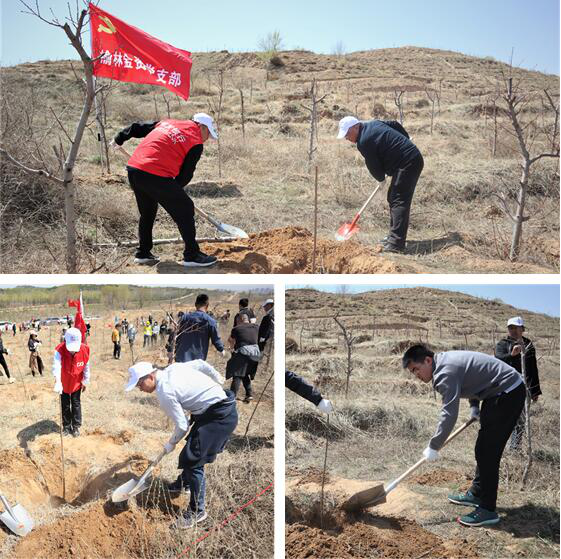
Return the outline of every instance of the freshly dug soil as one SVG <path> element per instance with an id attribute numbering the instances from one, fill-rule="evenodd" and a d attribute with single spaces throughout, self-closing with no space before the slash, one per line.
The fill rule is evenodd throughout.
<path id="1" fill-rule="evenodd" d="M 202 250 L 218 257 L 220 261 L 218 265 L 223 271 L 243 273 L 311 273 L 313 254 L 313 235 L 307 229 L 300 227 L 286 227 L 249 235 L 250 239 L 227 243 L 215 243 L 203 244 Z M 373 250 L 353 241 L 340 242 L 318 239 L 316 257 L 316 269 L 318 273 L 366 273 L 381 274 L 402 273 L 410 271 L 379 255 Z"/>
<path id="2" fill-rule="evenodd" d="M 457 471 L 440 468 L 428 471 L 413 477 L 407 482 L 410 484 L 415 484 L 431 486 L 445 486 L 450 483 L 457 484 L 469 484 L 469 480 L 468 476 Z"/>

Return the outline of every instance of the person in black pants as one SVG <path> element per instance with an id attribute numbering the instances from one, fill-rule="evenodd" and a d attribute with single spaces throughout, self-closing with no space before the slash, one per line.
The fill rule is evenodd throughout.
<path id="1" fill-rule="evenodd" d="M 521 316 L 510 318 L 507 322 L 508 336 L 497 343 L 495 350 L 495 356 L 502 361 L 513 367 L 520 373 L 522 373 L 522 346 L 524 346 L 525 354 L 525 368 L 526 378 L 525 380 L 532 402 L 536 402 L 542 393 L 540 386 L 535 347 L 530 339 L 523 336 L 525 329 L 524 322 Z M 511 450 L 518 450 L 521 446 L 523 436 L 526 422 L 526 417 L 525 410 L 523 410 L 515 427 L 511 437 L 509 446 Z"/>
<path id="2" fill-rule="evenodd" d="M 2 338 L 2 334 L 0 331 L 0 364 L 4 370 L 5 374 L 8 379 L 9 383 L 13 383 L 14 381 L 10 376 L 10 374 L 9 369 L 4 356 L 9 354 L 8 350 L 4 347 Z"/>
<path id="3" fill-rule="evenodd" d="M 247 403 L 253 400 L 251 383 L 252 379 L 251 375 L 255 376 L 255 370 L 252 366 L 252 363 L 260 359 L 260 353 L 258 345 L 258 325 L 250 322 L 247 314 L 243 314 L 240 319 L 242 321 L 232 329 L 229 341 L 232 352 L 232 356 L 227 363 L 226 370 L 226 379 L 232 378 L 231 390 L 236 398 L 242 382 L 245 390 L 245 397 L 244 402 Z"/>
<path id="4" fill-rule="evenodd" d="M 196 267 L 209 266 L 217 262 L 216 257 L 202 253 L 196 240 L 196 232 L 194 216 L 194 203 L 183 189 L 192 179 L 197 164 L 203 151 L 203 145 L 210 137 L 217 138 L 212 117 L 203 113 L 198 113 L 190 120 L 179 120 L 169 119 L 158 121 L 134 123 L 117 134 L 112 142 L 116 150 L 131 138 L 143 138 L 127 164 L 129 182 L 135 195 L 140 215 L 139 226 L 139 244 L 134 263 L 150 265 L 156 264 L 159 260 L 151 251 L 153 246 L 152 231 L 159 204 L 163 207 L 176 223 L 185 244 L 183 265 L 187 267 Z"/>
<path id="5" fill-rule="evenodd" d="M 390 208 L 390 229 L 388 235 L 381 240 L 383 252 L 405 252 L 411 205 L 416 185 L 423 169 L 424 161 L 421 153 L 415 144 L 411 141 L 407 132 L 399 122 L 374 120 L 368 121 L 359 121 L 356 117 L 348 116 L 340 120 L 338 139 L 344 138 L 357 146 L 371 175 L 382 183 L 387 175 L 393 177 L 386 197 Z"/>

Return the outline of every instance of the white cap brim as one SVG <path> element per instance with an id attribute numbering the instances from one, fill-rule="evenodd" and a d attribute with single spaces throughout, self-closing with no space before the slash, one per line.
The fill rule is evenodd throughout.
<path id="1" fill-rule="evenodd" d="M 73 342 L 67 343 L 66 341 L 65 346 L 66 344 L 66 349 L 70 352 L 77 352 L 79 351 L 81 346 L 81 342 Z"/>
<path id="2" fill-rule="evenodd" d="M 213 126 L 211 125 L 206 125 L 208 129 L 210 134 L 214 139 L 218 139 L 218 136 Z"/>
<path id="3" fill-rule="evenodd" d="M 129 380 L 126 386 L 125 387 L 125 391 L 127 392 L 133 390 L 136 386 L 138 382 L 141 379 L 135 379 L 135 377 L 131 377 L 133 378 L 129 378 Z"/>
<path id="4" fill-rule="evenodd" d="M 346 135 L 348 131 L 348 128 L 347 130 L 341 129 L 339 129 L 339 132 L 337 136 L 337 139 L 341 139 L 345 138 Z"/>

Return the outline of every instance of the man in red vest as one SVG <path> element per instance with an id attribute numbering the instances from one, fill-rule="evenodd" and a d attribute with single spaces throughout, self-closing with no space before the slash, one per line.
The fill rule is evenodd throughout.
<path id="1" fill-rule="evenodd" d="M 197 242 L 194 215 L 194 204 L 183 188 L 190 182 L 203 150 L 203 145 L 210 137 L 217 138 L 212 118 L 204 113 L 196 113 L 192 120 L 179 120 L 171 119 L 149 122 L 136 122 L 115 135 L 114 142 L 118 147 L 131 138 L 143 138 L 127 164 L 128 178 L 136 198 L 140 215 L 139 226 L 139 246 L 135 256 L 135 264 L 155 265 L 160 259 L 151 253 L 153 245 L 152 232 L 159 203 L 176 223 L 185 244 L 183 265 L 187 267 L 201 267 L 213 265 L 218 258 L 202 253 Z"/>
<path id="2" fill-rule="evenodd" d="M 81 410 L 81 393 L 89 383 L 90 371 L 89 364 L 90 348 L 82 342 L 82 336 L 80 330 L 76 328 L 70 328 L 65 332 L 64 342 L 58 345 L 55 350 L 52 371 L 56 381 L 54 391 L 60 394 L 61 398 L 63 429 L 63 435 L 79 436 L 79 429 L 82 423 Z"/>

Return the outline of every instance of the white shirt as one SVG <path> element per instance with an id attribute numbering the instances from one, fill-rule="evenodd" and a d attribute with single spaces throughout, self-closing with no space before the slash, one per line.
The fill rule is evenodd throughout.
<path id="1" fill-rule="evenodd" d="M 57 382 L 61 382 L 61 377 L 62 359 L 60 353 L 57 351 L 55 351 L 53 361 L 52 372 Z M 85 366 L 83 373 L 83 384 L 85 385 L 89 384 L 90 378 L 90 366 L 88 361 Z"/>
<path id="2" fill-rule="evenodd" d="M 224 381 L 223 377 L 210 365 L 202 360 L 195 360 L 185 363 L 173 363 L 165 369 L 156 373 L 156 394 L 162 409 L 175 424 L 175 429 L 169 441 L 173 446 L 185 436 L 188 430 L 188 421 L 184 413 L 201 414 L 211 406 L 223 400 L 227 397 L 221 385 Z"/>

